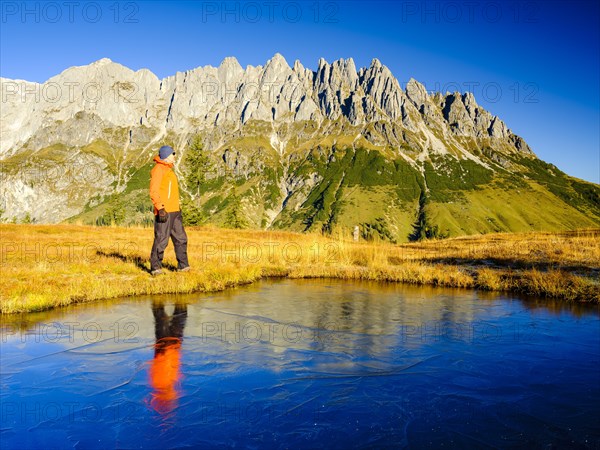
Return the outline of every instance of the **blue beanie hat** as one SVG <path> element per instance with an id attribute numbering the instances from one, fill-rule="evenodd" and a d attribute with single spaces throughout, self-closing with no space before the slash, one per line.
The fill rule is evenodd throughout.
<path id="1" fill-rule="evenodd" d="M 168 146 L 162 146 L 159 150 L 159 157 L 161 160 L 165 160 L 168 156 L 175 153 L 172 147 Z"/>

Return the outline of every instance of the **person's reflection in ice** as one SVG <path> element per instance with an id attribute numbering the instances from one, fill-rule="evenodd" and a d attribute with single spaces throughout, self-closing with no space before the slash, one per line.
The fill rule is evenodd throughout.
<path id="1" fill-rule="evenodd" d="M 180 378 L 180 355 L 184 329 L 187 316 L 187 304 L 176 304 L 172 316 L 167 315 L 164 303 L 154 302 L 152 308 L 155 321 L 155 336 L 154 357 L 149 369 L 150 383 L 152 389 L 150 403 L 151 407 L 162 415 L 169 415 L 176 407 L 179 394 L 178 390 Z"/>

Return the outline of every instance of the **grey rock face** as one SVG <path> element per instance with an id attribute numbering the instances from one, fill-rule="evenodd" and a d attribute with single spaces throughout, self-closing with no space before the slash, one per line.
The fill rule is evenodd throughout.
<path id="1" fill-rule="evenodd" d="M 378 145 L 389 145 L 416 164 L 432 151 L 438 153 L 449 151 L 471 157 L 468 147 L 463 146 L 464 139 L 485 140 L 487 146 L 501 151 L 533 153 L 522 138 L 513 134 L 502 121 L 479 106 L 471 93 L 428 94 L 423 85 L 411 78 L 404 90 L 388 68 L 375 57 L 369 67 L 357 69 L 352 58 L 340 59 L 330 63 L 321 58 L 315 71 L 305 67 L 297 59 L 291 67 L 283 56 L 277 52 L 264 66 L 242 67 L 234 56 L 225 58 L 218 67 L 204 66 L 160 79 L 147 69 L 135 71 L 105 58 L 85 66 L 71 67 L 41 84 L 1 78 L 2 106 L 0 113 L 0 161 L 13 163 L 21 157 L 58 144 L 77 152 L 94 155 L 111 165 L 102 169 L 104 175 L 102 183 L 87 185 L 105 193 L 112 182 L 117 191 L 124 185 L 128 167 L 148 157 L 164 139 L 168 138 L 182 151 L 190 135 L 203 134 L 205 149 L 218 150 L 234 136 L 239 137 L 252 125 L 256 136 L 261 134 L 282 159 L 289 150 L 314 137 L 347 134 Z M 33 208 L 35 217 L 43 221 L 54 216 L 58 221 L 74 211 L 70 208 L 64 217 L 51 215 L 45 206 L 32 207 L 33 197 L 42 198 L 44 186 L 40 183 L 27 183 L 25 176 L 16 176 L 0 188 L 0 195 L 17 215 Z M 248 165 L 248 156 L 237 151 L 224 157 L 225 164 L 236 173 Z M 63 193 L 58 188 L 54 202 L 61 200 Z M 108 143 L 106 148 L 97 146 L 98 141 Z"/>
<path id="2" fill-rule="evenodd" d="M 344 119 L 354 126 L 382 120 L 397 123 L 414 133 L 420 129 L 420 123 L 445 129 L 455 135 L 505 139 L 512 143 L 517 140 L 503 122 L 478 106 L 472 94 L 449 94 L 442 97 L 429 95 L 422 84 L 411 78 L 404 91 L 388 68 L 375 58 L 368 67 L 357 71 L 353 59 L 340 59 L 329 64 L 321 57 L 316 73 L 306 68 L 297 60 L 291 68 L 284 57 L 277 52 L 264 66 L 242 68 L 235 57 L 226 57 L 218 67 L 204 66 L 160 80 L 147 69 L 133 71 L 106 58 L 86 66 L 72 67 L 42 84 L 16 80 L 2 79 L 3 106 L 1 114 L 0 158 L 15 153 L 45 128 L 52 127 L 82 114 L 96 119 L 80 125 L 78 135 L 55 136 L 74 145 L 84 145 L 99 137 L 101 129 L 116 127 L 134 129 L 141 126 L 178 134 L 222 125 L 228 122 L 237 128 L 253 119 L 279 124 L 310 120 L 316 121 Z M 38 147 L 48 143 L 38 139 L 33 146 Z M 527 151 L 523 144 L 514 151 Z"/>

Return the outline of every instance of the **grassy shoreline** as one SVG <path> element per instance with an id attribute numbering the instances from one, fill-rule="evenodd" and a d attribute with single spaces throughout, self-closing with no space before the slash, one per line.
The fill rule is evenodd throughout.
<path id="1" fill-rule="evenodd" d="M 171 242 L 165 253 L 166 275 L 154 278 L 149 275 L 149 254 L 153 238 L 153 228 L 100 227 L 76 225 L 30 225 L 0 224 L 0 264 L 2 283 L 0 289 L 0 312 L 4 314 L 39 311 L 70 304 L 125 296 L 219 291 L 233 286 L 250 283 L 265 277 L 357 279 L 512 292 L 573 302 L 600 304 L 600 228 L 558 233 L 537 232 L 512 234 L 502 233 L 396 245 L 387 243 L 355 242 L 343 237 L 328 238 L 321 235 L 274 231 L 220 229 L 211 227 L 188 227 L 188 251 L 192 272 L 175 273 L 176 261 Z"/>

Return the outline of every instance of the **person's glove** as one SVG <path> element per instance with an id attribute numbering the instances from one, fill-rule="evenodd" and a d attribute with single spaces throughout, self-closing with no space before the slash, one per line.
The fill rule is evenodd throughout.
<path id="1" fill-rule="evenodd" d="M 163 223 L 167 222 L 168 214 L 164 208 L 162 208 L 158 211 L 157 220 L 159 223 Z"/>

